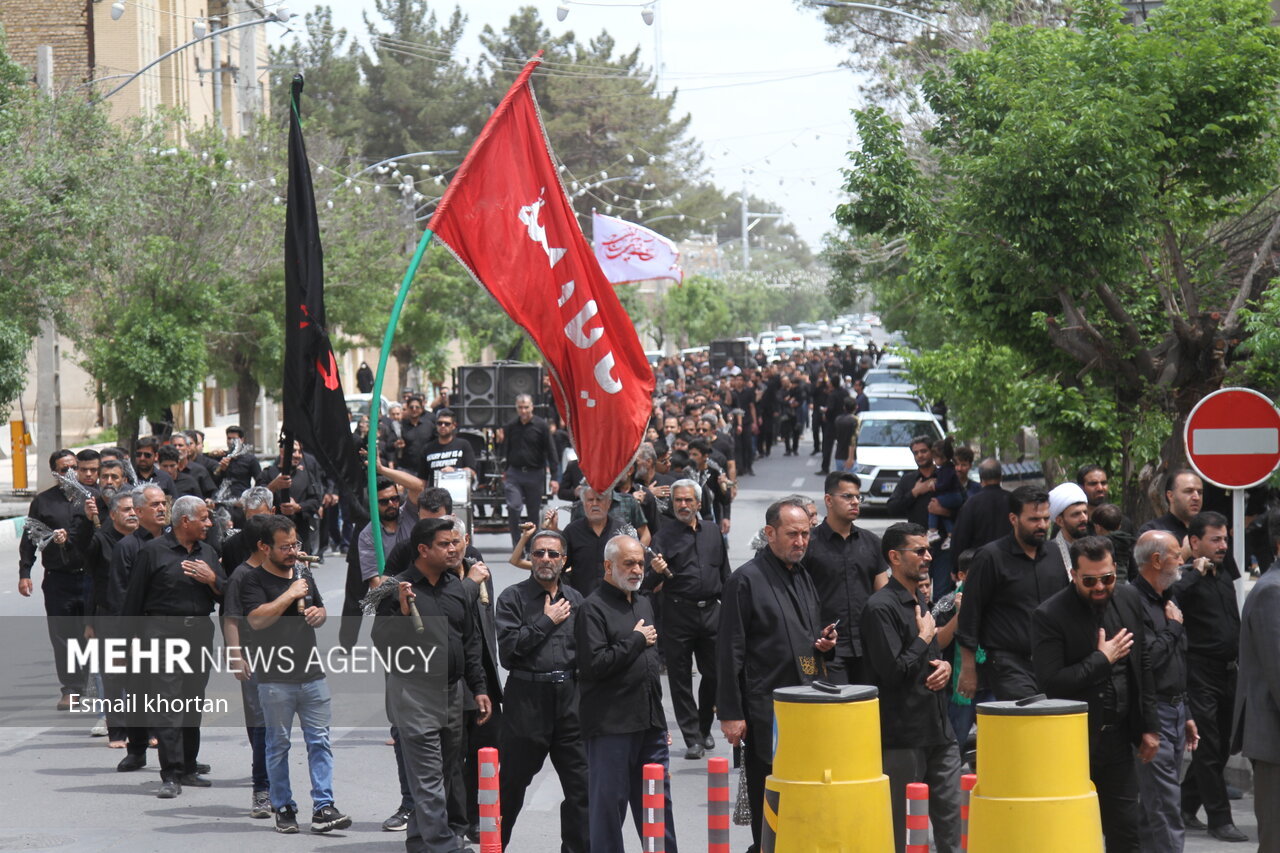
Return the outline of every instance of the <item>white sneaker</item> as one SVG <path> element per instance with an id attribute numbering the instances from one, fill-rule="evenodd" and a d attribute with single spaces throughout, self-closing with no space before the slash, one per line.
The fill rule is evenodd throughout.
<path id="1" fill-rule="evenodd" d="M 91 729 L 90 734 L 91 737 L 106 737 L 108 734 L 108 728 L 106 724 L 105 717 L 100 717 L 96 723 Z"/>

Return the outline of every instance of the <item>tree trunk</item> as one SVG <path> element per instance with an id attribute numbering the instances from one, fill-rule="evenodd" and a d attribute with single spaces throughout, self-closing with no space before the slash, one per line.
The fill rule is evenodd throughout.
<path id="1" fill-rule="evenodd" d="M 411 347 L 402 346 L 392 348 L 392 354 L 397 360 L 397 384 L 395 389 L 388 389 L 385 384 L 381 394 L 391 400 L 398 400 L 403 392 L 408 386 L 409 371 L 413 363 L 416 353 Z"/>
<path id="2" fill-rule="evenodd" d="M 117 413 L 121 416 L 117 429 L 117 445 L 132 453 L 139 437 L 139 415 L 133 409 L 131 400 L 117 398 L 114 402 Z"/>
<path id="3" fill-rule="evenodd" d="M 245 433 L 245 439 L 246 443 L 257 446 L 260 451 L 262 446 L 258 441 L 256 435 L 256 426 L 258 422 L 258 399 L 260 391 L 260 385 L 247 370 L 237 370 L 235 385 L 239 423 Z"/>

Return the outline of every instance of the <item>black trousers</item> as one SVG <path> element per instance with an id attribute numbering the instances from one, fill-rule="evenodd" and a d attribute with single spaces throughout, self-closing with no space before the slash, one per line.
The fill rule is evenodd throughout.
<path id="1" fill-rule="evenodd" d="M 672 701 L 677 723 L 687 746 L 693 746 L 710 733 L 714 720 L 717 683 L 716 670 L 716 640 L 718 629 L 720 606 L 718 602 L 703 608 L 664 593 L 664 618 L 658 641 L 663 645 Z M 700 678 L 696 703 L 693 688 L 693 664 L 695 659 Z"/>
<path id="2" fill-rule="evenodd" d="M 995 699 L 1001 701 L 1013 701 L 1038 694 L 1034 673 L 1030 659 L 1012 652 L 991 650 L 987 651 L 987 662 L 980 666 L 981 681 L 992 693 Z"/>
<path id="3" fill-rule="evenodd" d="M 148 675 L 147 691 L 170 701 L 148 715 L 158 742 L 161 778 L 165 781 L 177 781 L 181 775 L 194 773 L 199 753 L 202 715 L 198 700 L 203 700 L 210 673 L 202 665 L 201 650 L 211 649 L 214 632 L 213 621 L 208 616 L 194 617 L 194 624 L 186 625 L 181 617 L 162 617 L 150 616 L 145 634 L 148 639 L 179 637 L 191 643 L 192 654 L 189 660 L 192 672 L 161 672 Z M 134 751 L 132 730 L 130 736 L 130 751 Z"/>
<path id="4" fill-rule="evenodd" d="M 1229 752 L 1237 674 L 1235 665 L 1193 653 L 1188 653 L 1188 703 L 1191 716 L 1196 722 L 1200 738 L 1199 746 L 1191 752 L 1190 765 L 1182 785 L 1182 812 L 1194 815 L 1203 804 L 1210 827 L 1234 823 L 1225 784 L 1224 771 Z"/>
<path id="5" fill-rule="evenodd" d="M 813 446 L 813 453 L 816 454 L 820 452 L 822 447 L 824 427 L 824 422 L 820 414 L 815 413 L 813 416 L 812 426 Z"/>
<path id="6" fill-rule="evenodd" d="M 82 693 L 86 683 L 86 672 L 72 673 L 69 666 L 68 640 L 83 638 L 87 603 L 89 595 L 90 576 L 83 572 L 76 573 L 45 570 L 41 586 L 47 620 L 48 636 L 53 649 L 56 672 L 62 695 Z"/>
<path id="7" fill-rule="evenodd" d="M 794 416 L 783 415 L 779 422 L 780 436 L 785 453 L 792 454 L 797 452 L 802 426 Z"/>
<path id="8" fill-rule="evenodd" d="M 564 797 L 560 807 L 561 853 L 585 853 L 589 849 L 587 765 L 578 712 L 577 683 L 571 680 L 560 683 L 530 682 L 511 677 L 507 681 L 504 694 L 505 722 L 499 736 L 501 765 L 500 786 L 502 847 L 508 849 L 514 827 L 524 803 L 526 789 L 549 755 L 557 774 Z"/>
<path id="9" fill-rule="evenodd" d="M 753 720 L 748 720 L 746 733 L 747 745 L 742 751 L 751 806 L 752 851 L 759 851 L 762 835 L 765 782 L 772 771 L 772 765 L 760 757 L 754 745 L 757 738 L 767 738 L 768 743 L 772 743 L 771 726 L 753 724 Z"/>
<path id="10" fill-rule="evenodd" d="M 827 662 L 827 681 L 840 685 L 855 685 L 872 683 L 868 678 L 868 674 L 865 669 L 862 656 L 844 655 L 838 655 Z"/>
<path id="11" fill-rule="evenodd" d="M 349 649 L 357 643 L 363 617 L 360 602 L 368 590 L 367 582 L 362 577 L 358 559 L 358 550 L 354 543 L 349 546 L 344 593 L 338 639 L 338 644 L 343 647 Z"/>
<path id="12" fill-rule="evenodd" d="M 1090 730 L 1090 775 L 1097 792 L 1106 853 L 1136 853 L 1139 849 L 1139 822 L 1138 785 L 1135 766 L 1135 751 L 1127 734 L 1122 728 L 1109 731 Z"/>
<path id="13" fill-rule="evenodd" d="M 823 426 L 822 442 L 821 446 L 822 454 L 821 471 L 830 471 L 830 464 L 835 442 L 834 422 L 826 422 Z"/>

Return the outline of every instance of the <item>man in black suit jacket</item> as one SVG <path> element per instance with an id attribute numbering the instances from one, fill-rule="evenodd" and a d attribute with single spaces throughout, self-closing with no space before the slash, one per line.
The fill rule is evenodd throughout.
<path id="1" fill-rule="evenodd" d="M 951 550 L 957 555 L 968 549 L 981 547 L 1010 533 L 1009 514 L 1009 497 L 1002 485 L 1002 467 L 999 461 L 993 458 L 986 458 L 979 465 L 980 490 L 966 501 L 959 510 L 952 536 Z"/>
<path id="2" fill-rule="evenodd" d="M 1140 759 L 1149 763 L 1159 747 L 1159 727 L 1152 670 L 1145 642 L 1140 596 L 1130 585 L 1118 585 L 1111 542 L 1107 537 L 1091 536 L 1075 540 L 1070 548 L 1073 584 L 1040 604 L 1032 617 L 1033 663 L 1039 688 L 1050 697 L 1087 702 L 1091 777 L 1097 792 L 1107 853 L 1136 853 L 1138 849 L 1138 790 L 1134 758 L 1134 745 Z"/>

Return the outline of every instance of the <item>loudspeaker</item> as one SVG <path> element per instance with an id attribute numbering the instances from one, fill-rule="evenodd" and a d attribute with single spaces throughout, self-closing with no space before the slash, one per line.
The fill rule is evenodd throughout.
<path id="1" fill-rule="evenodd" d="M 455 383 L 458 403 L 456 407 L 461 427 L 471 429 L 498 428 L 515 418 L 515 399 L 525 393 L 536 400 L 542 388 L 542 366 L 533 364 L 504 363 L 500 364 L 459 366 L 456 370 Z M 545 418 L 545 407 L 535 405 L 535 413 Z"/>

